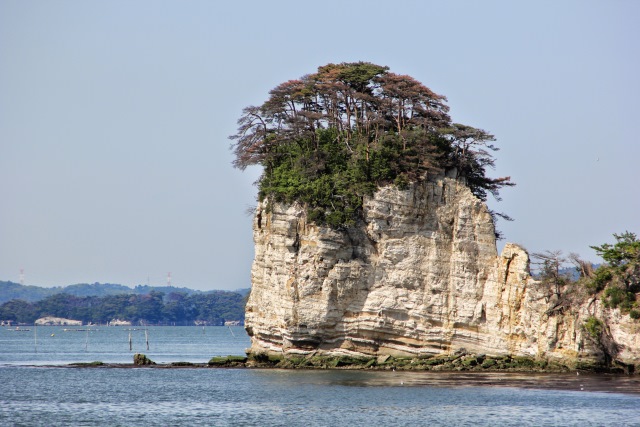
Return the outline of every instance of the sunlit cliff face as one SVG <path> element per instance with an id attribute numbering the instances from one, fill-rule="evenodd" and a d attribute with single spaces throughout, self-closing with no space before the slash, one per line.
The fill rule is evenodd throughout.
<path id="1" fill-rule="evenodd" d="M 563 311 L 554 311 L 555 300 L 548 290 L 529 276 L 529 254 L 517 245 L 506 244 L 501 255 L 497 255 L 494 225 L 486 205 L 474 196 L 463 183 L 441 176 L 426 182 L 411 185 L 404 192 L 393 186 L 384 187 L 364 201 L 364 219 L 354 227 L 342 230 L 319 227 L 307 221 L 303 208 L 297 205 L 270 204 L 266 200 L 258 206 L 254 220 L 255 259 L 252 270 L 252 289 L 246 311 L 246 326 L 252 340 L 251 353 L 352 355 L 357 356 L 387 355 L 414 356 L 454 352 L 460 350 L 491 355 L 529 356 L 567 363 L 602 361 L 609 350 L 591 338 L 582 326 L 586 318 L 603 309 L 598 301 L 592 299 Z M 611 340 L 616 343 L 613 356 L 628 363 L 638 363 L 640 352 L 637 331 L 622 317 L 610 317 L 615 326 L 610 327 Z"/>

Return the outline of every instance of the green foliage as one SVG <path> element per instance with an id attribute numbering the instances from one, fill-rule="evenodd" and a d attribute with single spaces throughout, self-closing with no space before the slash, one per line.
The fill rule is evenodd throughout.
<path id="1" fill-rule="evenodd" d="M 486 359 L 482 362 L 481 367 L 484 369 L 488 369 L 494 367 L 497 363 L 498 362 L 494 359 Z"/>
<path id="2" fill-rule="evenodd" d="M 398 175 L 394 180 L 394 185 L 400 189 L 401 190 L 405 190 L 408 188 L 409 182 L 406 176 L 404 175 Z"/>
<path id="3" fill-rule="evenodd" d="M 583 326 L 587 332 L 591 337 L 595 339 L 599 339 L 604 329 L 604 325 L 602 321 L 591 315 L 585 322 Z"/>
<path id="4" fill-rule="evenodd" d="M 636 302 L 636 293 L 640 292 L 640 241 L 635 234 L 628 231 L 619 235 L 614 233 L 615 244 L 606 243 L 601 246 L 591 246 L 606 263 L 598 268 L 591 279 L 587 284 L 587 288 L 594 294 L 603 291 L 602 300 L 605 306 L 609 308 L 619 308 L 624 311 L 631 310 Z"/>
<path id="5" fill-rule="evenodd" d="M 632 305 L 635 301 L 635 294 L 627 291 L 617 286 L 612 286 L 605 289 L 602 298 L 603 303 L 605 307 L 610 308 L 615 308 L 620 307 L 624 311 L 631 310 Z"/>
<path id="6" fill-rule="evenodd" d="M 606 286 L 613 278 L 613 274 L 607 266 L 600 266 L 595 272 L 592 280 L 588 281 L 586 285 L 590 292 L 594 294 L 603 290 Z"/>
<path id="7" fill-rule="evenodd" d="M 231 366 L 242 365 L 248 361 L 247 357 L 230 355 L 228 356 L 219 356 L 211 358 L 208 363 L 209 366 Z"/>
<path id="8" fill-rule="evenodd" d="M 628 231 L 619 235 L 614 233 L 616 244 L 604 244 L 600 246 L 591 246 L 603 259 L 607 264 L 607 270 L 611 277 L 603 278 L 602 282 L 606 284 L 615 283 L 624 287 L 627 291 L 636 292 L 640 291 L 640 241 L 635 234 Z"/>
<path id="9" fill-rule="evenodd" d="M 290 203 L 299 202 L 306 206 L 310 221 L 338 228 L 353 225 L 361 215 L 363 199 L 382 185 L 393 184 L 404 190 L 410 182 L 424 179 L 428 172 L 457 171 L 457 176 L 464 179 L 473 193 L 484 201 L 489 191 L 497 198 L 500 187 L 512 185 L 509 178 L 491 179 L 486 174 L 486 169 L 495 165 L 489 152 L 497 150 L 490 142 L 496 138 L 484 131 L 467 126 L 451 123 L 444 97 L 436 94 L 411 77 L 390 73 L 386 67 L 364 62 L 326 65 L 318 68 L 317 73 L 283 83 L 272 90 L 269 98 L 263 105 L 246 107 L 238 123 L 238 132 L 232 136 L 236 167 L 243 169 L 250 165 L 263 165 L 263 174 L 258 183 L 260 201 L 267 197 L 272 201 Z"/>
<path id="10" fill-rule="evenodd" d="M 640 255 L 640 241 L 634 233 L 627 231 L 619 235 L 614 233 L 616 241 L 615 245 L 608 244 L 604 244 L 600 246 L 591 246 L 606 262 L 615 267 L 621 266 L 636 261 Z"/>
<path id="11" fill-rule="evenodd" d="M 259 199 L 269 196 L 273 201 L 291 203 L 298 201 L 307 205 L 310 221 L 329 225 L 335 228 L 353 225 L 362 207 L 363 197 L 372 194 L 377 187 L 376 182 L 381 183 L 391 179 L 394 175 L 391 170 L 389 160 L 391 153 L 385 145 L 379 150 L 369 152 L 372 162 L 363 161 L 362 153 L 349 154 L 339 137 L 335 129 L 318 129 L 316 133 L 319 151 L 313 150 L 309 141 L 279 148 L 279 158 L 274 158 L 259 184 Z M 395 175 L 395 180 L 405 186 L 409 183 L 405 175 Z"/>
<path id="12" fill-rule="evenodd" d="M 144 354 L 140 353 L 136 353 L 133 357 L 133 364 L 137 366 L 143 366 L 156 365 L 156 362 L 155 362 L 150 359 Z"/>

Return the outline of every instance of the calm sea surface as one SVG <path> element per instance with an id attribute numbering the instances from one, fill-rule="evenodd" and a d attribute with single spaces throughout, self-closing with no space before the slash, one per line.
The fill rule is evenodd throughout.
<path id="1" fill-rule="evenodd" d="M 250 341 L 241 327 L 151 327 L 147 330 L 121 327 L 83 329 L 56 327 L 28 327 L 29 331 L 19 332 L 6 328 L 0 329 L 0 425 L 84 426 L 99 425 L 128 426 L 243 426 L 255 426 L 407 426 L 434 425 L 457 426 L 640 426 L 640 378 L 624 376 L 554 375 L 492 373 L 471 373 L 267 370 L 237 369 L 69 368 L 65 364 L 77 362 L 131 363 L 133 353 L 142 352 L 158 363 L 183 361 L 203 363 L 215 355 L 243 354 Z"/>

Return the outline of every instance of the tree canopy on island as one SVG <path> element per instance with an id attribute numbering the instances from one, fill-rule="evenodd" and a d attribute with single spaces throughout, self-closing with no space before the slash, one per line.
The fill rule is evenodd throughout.
<path id="1" fill-rule="evenodd" d="M 612 244 L 606 243 L 599 246 L 590 246 L 606 263 L 595 271 L 589 287 L 594 293 L 604 290 L 603 301 L 606 306 L 613 307 L 619 306 L 624 310 L 632 310 L 633 318 L 640 318 L 640 307 L 636 300 L 636 294 L 640 292 L 640 241 L 635 233 L 627 231 L 621 234 L 613 234 L 616 242 Z"/>
<path id="2" fill-rule="evenodd" d="M 299 201 L 307 205 L 310 220 L 336 227 L 348 226 L 354 223 L 361 211 L 363 196 L 372 194 L 380 186 L 394 184 L 403 189 L 409 182 L 423 180 L 429 172 L 438 173 L 455 170 L 458 178 L 464 178 L 471 191 L 483 201 L 489 192 L 499 200 L 499 189 L 514 185 L 509 177 L 491 178 L 487 176 L 487 168 L 494 168 L 494 136 L 483 130 L 451 122 L 445 97 L 437 94 L 410 76 L 391 73 L 387 67 L 364 62 L 321 65 L 315 73 L 282 83 L 270 91 L 268 99 L 262 105 L 246 107 L 238 121 L 238 132 L 230 137 L 235 155 L 234 166 L 243 169 L 251 165 L 262 165 L 263 173 L 258 182 L 260 198 L 283 202 Z"/>

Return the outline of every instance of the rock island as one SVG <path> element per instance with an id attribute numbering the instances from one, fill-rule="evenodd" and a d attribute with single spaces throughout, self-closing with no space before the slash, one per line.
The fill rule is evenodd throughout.
<path id="1" fill-rule="evenodd" d="M 258 183 L 258 199 L 253 222 L 255 257 L 251 273 L 252 287 L 246 308 L 245 327 L 251 338 L 250 360 L 294 361 L 305 366 L 314 358 L 367 361 L 368 365 L 383 364 L 390 359 L 423 367 L 459 358 L 474 361 L 519 360 L 529 367 L 561 366 L 570 369 L 617 369 L 632 373 L 640 363 L 640 326 L 628 305 L 626 310 L 603 297 L 603 289 L 615 286 L 613 276 L 596 286 L 534 279 L 530 272 L 530 256 L 523 247 L 509 243 L 497 254 L 495 219 L 503 215 L 490 211 L 485 203 L 488 194 L 498 197 L 501 187 L 514 185 L 508 177 L 490 179 L 485 171 L 493 166 L 494 136 L 484 131 L 452 122 L 444 98 L 410 77 L 391 73 L 386 67 L 360 62 L 324 65 L 315 73 L 278 85 L 263 105 L 247 107 L 238 123 L 238 133 L 232 136 L 237 168 L 260 164 L 264 171 Z M 625 291 L 635 299 L 636 284 L 630 283 Z"/>

